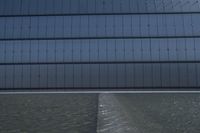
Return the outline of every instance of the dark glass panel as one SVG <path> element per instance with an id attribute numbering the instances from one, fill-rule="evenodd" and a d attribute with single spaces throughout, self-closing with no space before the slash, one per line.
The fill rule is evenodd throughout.
<path id="1" fill-rule="evenodd" d="M 31 56 L 31 62 L 38 62 L 39 56 L 39 46 L 38 42 L 40 41 L 30 41 L 30 46 L 31 44 L 30 48 L 31 46 L 30 58 Z M 47 43 L 48 45 L 48 42 Z M 43 50 L 43 52 L 44 52 L 44 51 Z M 45 52 L 46 52 L 46 51 L 45 50 Z"/>
<path id="2" fill-rule="evenodd" d="M 48 65 L 42 65 L 38 68 L 39 70 L 40 76 L 38 77 L 39 79 L 39 84 L 40 82 L 39 86 L 41 87 L 45 87 L 43 88 L 48 87 L 48 82 L 49 76 L 48 72 L 49 74 L 49 69 Z"/>
<path id="3" fill-rule="evenodd" d="M 12 43 L 13 42 L 5 42 L 5 49 L 6 47 L 5 56 L 5 62 L 13 62 L 14 54 L 13 52 L 14 50 Z"/>
<path id="4" fill-rule="evenodd" d="M 3 10 L 2 15 L 5 14 L 10 14 L 8 15 L 12 14 L 12 10 L 13 6 L 12 8 L 13 4 L 12 6 L 12 0 L 3 0 L 2 2 L 3 6 Z M 21 3 L 20 2 L 20 4 L 21 4 Z M 19 5 L 18 4 L 18 6 L 19 6 Z"/>
<path id="5" fill-rule="evenodd" d="M 48 76 L 48 82 L 47 80 L 48 84 L 48 87 L 56 87 L 57 85 L 57 73 L 56 69 L 57 71 L 56 66 L 58 65 L 49 65 L 48 68 L 48 72 L 47 70 Z"/>
<path id="6" fill-rule="evenodd" d="M 115 35 L 115 31 L 114 33 L 115 29 L 115 24 L 114 26 L 115 20 L 115 16 L 106 16 L 105 19 L 106 23 L 105 21 L 106 25 L 105 23 L 106 28 L 106 32 L 105 30 L 106 36 L 110 36 Z M 94 28 L 95 30 L 95 27 Z"/>
<path id="7" fill-rule="evenodd" d="M 85 11 L 84 9 L 86 9 L 87 14 L 88 12 L 91 12 L 91 13 L 96 13 L 96 6 L 99 6 L 96 4 L 96 1 L 98 1 L 98 0 L 87 0 L 87 3 L 82 0 L 80 0 L 80 4 L 81 5 L 79 9 L 81 9 L 82 6 L 82 4 L 87 6 L 82 9 L 84 13 Z M 80 13 L 82 13 L 82 11 L 81 10 L 79 10 Z M 87 9 L 89 9 L 87 10 Z M 82 2 L 82 3 L 81 2 Z M 84 4 L 83 3 L 84 3 Z"/>
<path id="8" fill-rule="evenodd" d="M 126 87 L 135 86 L 135 80 L 134 76 L 135 70 L 134 72 L 135 64 L 131 64 L 129 65 L 125 65 L 126 75 L 125 74 L 126 78 Z"/>
<path id="9" fill-rule="evenodd" d="M 186 65 L 188 73 L 187 78 L 188 81 L 187 82 L 188 86 L 197 86 L 197 81 L 198 83 L 197 79 L 198 80 L 197 76 L 197 72 L 198 68 L 197 69 L 197 64 L 192 64 L 190 65 L 186 64 L 187 66 Z"/>
<path id="10" fill-rule="evenodd" d="M 5 43 L 4 41 L 0 41 L 0 62 L 4 62 L 5 60 L 5 55 L 6 57 L 5 52 L 6 48 Z"/>
<path id="11" fill-rule="evenodd" d="M 99 59 L 99 41 L 97 40 L 91 40 L 90 43 L 90 57 L 91 61 L 98 61 Z"/>
<path id="12" fill-rule="evenodd" d="M 90 87 L 99 87 L 99 82 L 100 84 L 99 80 L 100 82 L 100 65 L 99 64 L 95 64 L 92 66 L 90 66 L 90 79 L 91 79 L 90 83 Z"/>
<path id="13" fill-rule="evenodd" d="M 22 50 L 22 46 L 20 41 L 10 41 L 11 45 L 13 45 L 13 56 L 14 54 L 13 59 L 13 63 L 16 62 L 23 62 L 25 61 L 21 59 L 22 55 L 22 51 L 20 50 Z M 31 62 L 31 60 L 28 61 Z M 9 54 L 11 54 L 10 52 Z"/>
<path id="14" fill-rule="evenodd" d="M 159 16 L 154 15 L 150 15 L 148 16 L 149 22 L 147 26 L 148 26 L 148 35 L 156 36 L 160 35 L 158 33 L 158 24 L 157 19 Z"/>
<path id="15" fill-rule="evenodd" d="M 138 60 L 136 61 L 142 60 L 142 51 L 141 40 L 137 39 L 138 40 L 134 40 L 134 46 L 133 44 L 134 51 L 133 55 L 134 53 L 134 60 Z"/>
<path id="16" fill-rule="evenodd" d="M 169 12 L 192 12 L 198 11 L 200 10 L 199 6 L 200 2 L 199 0 L 165 0 L 14 0 L 16 1 L 8 0 L 1 0 L 0 3 L 1 7 L 0 14 L 3 15 L 19 15 L 40 14 L 69 14 L 90 13 L 141 13 L 162 12 L 160 13 Z"/>
<path id="17" fill-rule="evenodd" d="M 192 20 L 192 25 L 193 35 L 198 34 L 200 34 L 200 27 L 199 23 L 200 21 L 200 17 L 197 17 L 200 15 L 196 14 L 192 14 L 192 18 L 191 22 Z"/>
<path id="18" fill-rule="evenodd" d="M 151 48 L 152 52 L 151 50 L 152 61 L 153 60 L 159 61 L 160 60 L 160 56 L 161 52 L 160 54 L 161 49 L 160 51 L 160 46 L 163 44 L 159 42 L 161 41 L 156 39 L 151 39 Z"/>
<path id="19" fill-rule="evenodd" d="M 64 68 L 64 75 L 65 73 L 64 78 L 65 87 L 73 87 L 74 85 L 74 75 L 73 77 L 74 73 L 74 69 L 73 66 L 75 65 L 65 65 Z"/>
<path id="20" fill-rule="evenodd" d="M 101 65 L 103 64 L 99 65 L 99 79 L 100 77 L 99 82 L 99 87 L 107 87 L 108 85 L 108 65 Z"/>
<path id="21" fill-rule="evenodd" d="M 84 40 L 80 41 L 80 61 L 89 61 L 90 59 L 90 40 L 85 40 L 83 41 Z"/>
<path id="22" fill-rule="evenodd" d="M 143 41 L 142 39 L 141 46 L 142 52 L 141 50 L 142 56 L 142 60 L 146 61 L 147 60 L 152 60 L 151 51 L 151 45 L 150 40 L 146 39 L 144 39 Z"/>
<path id="23" fill-rule="evenodd" d="M 30 8 L 32 5 L 29 4 L 31 4 L 29 0 L 22 0 L 18 1 L 20 2 L 20 13 L 23 14 L 29 14 Z M 13 7 L 17 7 L 17 5 L 13 5 Z M 15 12 L 11 13 L 14 14 L 15 14 Z"/>
<path id="24" fill-rule="evenodd" d="M 133 45 L 133 40 L 129 39 L 131 40 L 124 40 L 124 47 L 125 53 L 124 57 L 125 55 L 124 61 L 129 61 L 134 59 L 133 56 L 133 47 L 134 43 Z M 113 40 L 113 42 L 114 42 L 114 41 Z"/>
<path id="25" fill-rule="evenodd" d="M 84 65 L 80 65 L 81 69 L 81 77 L 80 75 L 81 81 L 81 86 L 79 87 L 90 87 L 91 81 L 92 83 L 91 75 L 92 73 L 91 68 L 92 67 L 88 64 Z"/>
<path id="26" fill-rule="evenodd" d="M 147 7 L 146 0 L 137 0 L 138 12 L 144 12 L 142 13 L 147 12 Z"/>
<path id="27" fill-rule="evenodd" d="M 22 87 L 22 82 L 23 84 L 22 77 L 22 66 L 14 66 L 13 71 L 14 77 L 13 75 L 14 81 L 14 86 L 12 86 L 18 88 Z M 34 80 L 33 75 L 31 75 L 31 82 L 35 82 L 32 80 Z M 38 69 L 35 69 L 36 74 L 38 71 Z M 31 87 L 35 86 L 33 84 L 32 83 Z M 7 86 L 7 82 L 5 86 L 6 88 Z M 29 76 L 30 76 L 28 73 L 26 74 Z M 8 80 L 10 79 L 5 79 Z M 6 74 L 7 76 L 7 73 Z"/>
<path id="28" fill-rule="evenodd" d="M 125 64 L 118 64 L 116 65 L 117 69 L 116 67 L 117 78 L 117 82 L 116 83 L 117 87 L 126 87 L 126 77 Z"/>
<path id="29" fill-rule="evenodd" d="M 116 60 L 119 61 L 124 61 L 125 57 L 125 51 L 124 40 L 118 40 L 116 43 Z"/>
<path id="30" fill-rule="evenodd" d="M 135 61 L 186 61 L 199 60 L 199 53 L 200 49 L 198 44 L 200 39 L 190 39 L 129 39 L 118 39 L 116 40 L 112 39 L 96 40 L 98 39 L 90 40 L 48 40 L 20 41 L 0 41 L 0 46 L 3 48 L 0 50 L 2 55 L 0 59 L 1 63 L 5 62 L 9 63 L 39 62 L 60 62 L 65 61 L 67 62 L 76 61 Z M 4 57 L 6 58 L 4 62 Z"/>
<path id="31" fill-rule="evenodd" d="M 162 76 L 161 73 L 161 65 L 159 64 L 152 64 L 152 76 L 153 82 L 152 80 L 153 84 L 152 82 L 153 86 L 157 87 L 158 86 L 162 86 L 162 84 L 161 79 L 162 81 L 161 76 Z"/>
<path id="32" fill-rule="evenodd" d="M 5 88 L 12 88 L 13 86 L 13 82 L 14 78 L 13 80 L 14 76 L 13 77 L 14 73 L 14 70 L 13 72 L 14 69 L 13 68 L 15 67 L 13 66 L 7 66 L 5 69 L 6 73 L 5 80 L 5 84 L 6 84 Z M 20 75 L 19 79 L 22 79 L 22 71 L 20 71 Z M 21 81 L 20 83 L 22 83 Z"/>
<path id="33" fill-rule="evenodd" d="M 187 72 L 188 68 L 187 64 L 182 64 L 180 65 L 179 66 L 179 71 L 178 69 L 180 76 L 180 80 L 181 86 L 188 86 L 189 79 L 188 78 L 189 73 L 188 70 Z M 192 79 L 194 78 L 193 76 Z"/>
<path id="34" fill-rule="evenodd" d="M 49 37 L 47 36 L 55 37 L 53 36 L 54 34 L 54 26 L 55 28 L 54 24 L 54 20 L 53 17 L 39 17 L 37 21 L 38 21 L 38 23 L 36 37 L 42 38 L 43 37 Z"/>
<path id="35" fill-rule="evenodd" d="M 134 72 L 135 76 L 134 74 L 135 80 L 135 86 L 139 87 L 143 87 L 145 85 L 143 81 L 144 79 L 144 73 L 143 68 L 144 68 L 143 64 L 136 64 L 134 65 L 135 67 L 135 74 Z"/>
<path id="36" fill-rule="evenodd" d="M 36 88 L 40 86 L 41 85 L 40 83 L 40 79 L 41 75 L 40 77 L 40 71 L 37 70 L 40 70 L 40 66 L 38 65 L 36 66 L 31 66 L 31 87 Z M 45 73 L 46 72 L 42 73 L 45 74 Z M 47 78 L 46 78 L 47 80 L 49 79 Z M 45 83 L 44 81 L 43 83 Z"/>
<path id="37" fill-rule="evenodd" d="M 71 0 L 71 4 L 70 13 L 79 13 L 80 7 L 81 5 L 79 3 L 80 0 Z M 87 0 L 85 0 L 83 1 L 87 3 Z"/>
<path id="38" fill-rule="evenodd" d="M 160 67 L 160 72 L 161 76 L 160 74 L 161 78 L 160 76 L 161 80 L 161 86 L 170 86 L 170 71 L 169 66 L 171 65 L 167 64 L 161 64 Z"/>
<path id="39" fill-rule="evenodd" d="M 56 47 L 55 51 L 56 57 L 56 61 L 60 62 L 64 61 L 64 57 L 65 53 L 64 52 L 65 48 L 64 50 L 65 43 L 64 45 L 64 40 L 60 40 L 56 41 Z"/>
<path id="40" fill-rule="evenodd" d="M 56 75 L 57 79 L 55 80 L 57 80 L 56 87 L 63 87 L 64 85 L 64 75 L 65 77 L 64 73 L 65 75 L 64 70 L 64 65 L 56 65 L 56 71 L 57 69 Z"/>
<path id="41" fill-rule="evenodd" d="M 56 48 L 55 50 L 56 46 L 55 41 L 48 41 L 47 54 L 47 61 L 48 61 L 52 62 L 50 61 L 55 62 L 56 60 L 56 53 L 55 52 Z"/>
<path id="42" fill-rule="evenodd" d="M 38 3 L 44 1 L 44 0 L 28 0 L 29 1 L 29 14 L 37 14 L 38 13 Z M 19 0 L 20 1 L 20 0 Z M 27 1 L 27 0 L 26 1 Z"/>
<path id="43" fill-rule="evenodd" d="M 96 65 L 87 65 L 89 64 L 81 65 L 36 65 L 32 66 L 28 65 L 24 66 L 11 66 L 7 67 L 1 66 L 0 69 L 2 72 L 0 75 L 1 88 L 10 88 L 14 87 L 16 88 L 35 87 L 39 88 L 40 87 L 44 88 L 51 87 L 82 87 L 130 87 L 134 85 L 136 87 L 166 87 L 197 86 L 199 75 L 199 65 L 194 63 L 195 64 L 133 64 L 126 64 L 110 65 L 106 64 Z"/>
<path id="44" fill-rule="evenodd" d="M 131 9 L 130 4 L 130 0 L 125 0 L 121 1 L 121 5 L 120 3 L 121 7 L 121 12 L 125 12 L 126 13 L 130 12 L 130 7 Z"/>
<path id="45" fill-rule="evenodd" d="M 168 39 L 168 44 L 169 52 L 168 50 L 169 54 L 169 60 L 178 60 L 178 56 L 177 47 L 177 41 L 178 43 L 177 39 Z M 180 42 L 179 45 L 182 45 Z"/>
<path id="46" fill-rule="evenodd" d="M 195 76 L 197 81 L 198 86 L 200 86 L 200 70 L 197 68 L 200 68 L 200 64 L 196 64 L 196 74 L 198 75 Z"/>
<path id="47" fill-rule="evenodd" d="M 76 16 L 70 17 L 72 16 L 64 17 L 63 16 L 57 17 L 39 17 L 29 18 L 31 17 L 0 18 L 1 21 L 6 21 L 0 23 L 1 27 L 5 27 L 3 32 L 0 34 L 0 38 L 18 38 L 16 39 L 25 38 L 43 38 L 66 37 L 68 38 L 73 37 L 125 37 L 130 36 L 137 37 L 160 36 L 188 36 L 199 35 L 199 25 L 197 24 L 200 15 L 194 16 L 191 20 L 183 21 L 187 18 L 190 18 L 190 15 L 140 15 L 142 16 L 136 15 L 130 15 L 124 16 L 120 15 L 118 16 L 109 16 L 111 17 L 105 16 Z M 174 17 L 174 22 L 169 19 L 173 19 Z"/>
<path id="48" fill-rule="evenodd" d="M 47 44 L 47 41 L 45 40 L 41 40 L 43 41 L 39 41 L 38 44 L 39 48 L 37 49 L 39 50 L 38 53 L 39 59 L 38 57 L 39 61 L 39 62 L 52 61 L 54 60 L 48 60 L 47 53 L 50 53 L 46 51 L 49 49 L 47 48 L 51 45 Z M 54 50 L 52 54 L 55 53 Z M 32 51 L 35 52 L 37 51 Z"/>
<path id="49" fill-rule="evenodd" d="M 72 52 L 73 56 L 73 61 L 81 61 L 81 49 L 82 43 L 81 45 L 81 40 L 77 40 L 73 41 L 73 46 L 72 44 L 73 50 L 73 54 Z"/>
<path id="50" fill-rule="evenodd" d="M 200 59 L 200 38 L 195 38 L 194 40 L 195 40 L 194 44 L 195 46 L 195 50 L 194 48 L 195 54 L 195 59 L 198 60 Z"/>
<path id="51" fill-rule="evenodd" d="M 74 46 L 73 41 L 69 40 L 64 40 L 64 55 L 65 53 L 64 57 L 64 61 L 73 61 L 73 53 L 71 52 L 74 52 L 73 48 Z"/>
<path id="52" fill-rule="evenodd" d="M 186 46 L 185 48 L 186 44 L 186 40 L 184 39 L 176 39 L 178 40 L 176 46 L 177 44 L 177 50 L 178 60 L 186 60 Z"/>
<path id="53" fill-rule="evenodd" d="M 153 80 L 152 76 L 153 74 L 152 69 L 152 65 L 151 64 L 145 65 L 143 67 L 143 71 L 144 77 L 143 75 L 144 80 L 143 78 L 144 86 L 148 86 L 146 87 L 150 86 L 153 86 L 153 81 L 151 80 Z"/>
<path id="54" fill-rule="evenodd" d="M 164 40 L 161 40 L 163 41 L 159 40 L 160 50 L 160 60 L 169 60 L 169 53 L 168 48 L 169 50 L 168 42 L 169 44 L 168 39 Z"/>
<path id="55" fill-rule="evenodd" d="M 170 73 L 169 71 L 170 79 L 170 85 L 173 86 L 179 86 L 180 84 L 180 70 L 179 72 L 180 66 L 179 68 L 180 64 L 171 64 L 169 65 L 170 69 Z"/>
<path id="56" fill-rule="evenodd" d="M 111 65 L 113 64 L 107 66 L 108 68 L 108 87 L 115 87 L 118 85 L 116 84 L 118 81 L 118 76 L 117 78 L 118 74 L 116 70 L 117 70 L 117 65 Z"/>
<path id="57" fill-rule="evenodd" d="M 47 8 L 49 4 L 49 1 L 48 3 L 49 0 L 36 0 L 38 1 L 37 4 L 37 14 L 43 14 L 48 13 L 47 10 Z"/>
<path id="58" fill-rule="evenodd" d="M 132 36 L 130 35 L 132 35 L 132 31 L 130 30 L 133 30 L 129 27 L 133 26 L 131 24 L 131 17 L 127 15 L 126 15 L 122 17 L 123 21 L 122 19 L 123 29 L 122 35 Z"/>
<path id="59" fill-rule="evenodd" d="M 101 42 L 100 40 L 101 44 L 99 44 L 99 61 L 103 61 L 107 60 L 107 48 L 106 50 L 107 46 L 107 40 L 101 40 Z"/>
<path id="60" fill-rule="evenodd" d="M 0 66 L 0 88 L 4 88 L 5 86 L 5 66 Z"/>
<path id="61" fill-rule="evenodd" d="M 195 39 L 193 38 L 189 38 L 191 39 L 186 39 L 186 52 L 185 50 L 186 54 L 186 60 L 190 60 L 195 59 L 195 47 L 194 43 Z"/>
<path id="62" fill-rule="evenodd" d="M 56 0 L 54 3 L 54 12 L 52 12 L 56 14 L 63 13 L 64 9 L 64 5 L 63 4 L 65 3 L 63 2 L 68 0 Z"/>
<path id="63" fill-rule="evenodd" d="M 74 82 L 73 80 L 74 84 L 74 87 L 82 87 L 82 81 L 83 77 L 82 79 L 83 74 L 82 76 L 82 70 L 81 69 L 82 65 L 74 65 L 73 68 L 73 72 L 74 74 L 73 75 L 74 79 L 73 77 Z"/>

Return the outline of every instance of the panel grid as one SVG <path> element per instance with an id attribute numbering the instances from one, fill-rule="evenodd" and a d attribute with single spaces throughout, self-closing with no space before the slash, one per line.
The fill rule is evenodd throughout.
<path id="1" fill-rule="evenodd" d="M 14 0 L 0 0 L 0 90 L 27 89 L 124 89 L 185 89 L 189 88 L 193 89 L 200 88 L 200 84 L 199 80 L 200 74 L 200 4 L 200 0 L 55 0 Z"/>

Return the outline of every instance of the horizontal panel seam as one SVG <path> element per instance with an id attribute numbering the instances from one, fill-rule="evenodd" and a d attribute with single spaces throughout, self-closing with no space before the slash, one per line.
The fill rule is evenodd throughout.
<path id="1" fill-rule="evenodd" d="M 107 16 L 114 15 L 163 15 L 167 14 L 165 15 L 170 14 L 200 14 L 200 12 L 145 12 L 137 13 L 133 13 L 127 12 L 129 13 L 73 13 L 69 14 L 71 13 L 67 14 L 69 13 L 65 14 L 67 13 L 61 14 L 63 13 L 59 14 L 20 14 L 12 15 L 14 14 L 10 15 L 0 15 L 0 17 L 37 17 L 42 16 L 40 17 L 45 16 L 99 16 L 106 15 L 104 16 L 109 15 Z"/>
<path id="2" fill-rule="evenodd" d="M 48 38 L 43 37 L 39 38 L 41 37 L 37 38 L 0 38 L 0 41 L 13 41 L 17 40 L 15 41 L 20 40 L 93 40 L 102 39 L 100 40 L 105 39 L 156 39 L 175 38 L 179 39 L 180 38 L 200 38 L 200 35 L 191 36 L 193 35 L 189 36 L 124 36 L 112 37 L 106 36 L 108 37 L 104 36 L 106 37 L 101 36 L 103 37 L 51 37 L 53 38 L 47 37 Z"/>

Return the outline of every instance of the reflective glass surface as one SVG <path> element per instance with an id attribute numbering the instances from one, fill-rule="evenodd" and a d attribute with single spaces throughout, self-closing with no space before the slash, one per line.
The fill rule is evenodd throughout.
<path id="1" fill-rule="evenodd" d="M 200 64 L 200 1 L 198 0 L 14 0 L 0 0 L 0 89 L 29 88 L 99 88 L 183 88 L 199 88 Z"/>
<path id="2" fill-rule="evenodd" d="M 200 10 L 200 1 L 198 0 L 13 0 L 0 0 L 0 15 L 29 15 L 33 14 L 37 15 L 46 14 L 77 14 L 98 13 L 152 13 L 181 12 L 199 12 Z"/>
<path id="3" fill-rule="evenodd" d="M 0 27 L 2 27 L 0 34 L 0 39 L 14 39 L 49 38 L 95 38 L 118 37 L 156 37 L 187 36 L 200 36 L 200 24 L 199 26 L 200 18 L 200 14 L 167 14 L 157 15 L 153 15 L 106 15 L 72 16 L 56 16 L 24 17 L 0 17 Z"/>

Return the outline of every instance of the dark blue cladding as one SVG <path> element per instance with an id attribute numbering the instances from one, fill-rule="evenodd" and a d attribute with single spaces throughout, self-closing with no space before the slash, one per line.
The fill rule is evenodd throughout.
<path id="1" fill-rule="evenodd" d="M 200 0 L 13 0 L 0 0 L 0 15 L 34 15 L 55 14 L 88 14 L 93 13 L 91 14 L 98 13 L 165 13 L 170 12 L 168 13 L 181 12 L 199 12 L 200 10 Z"/>
<path id="2" fill-rule="evenodd" d="M 200 6 L 200 0 L 13 0 L 0 0 L 0 89 L 85 89 L 149 89 L 198 89 L 200 86 Z"/>
<path id="3" fill-rule="evenodd" d="M 152 39 L 98 39 L 76 40 L 36 40 L 0 41 L 0 64 L 8 63 L 54 63 L 52 62 L 59 63 L 88 62 L 88 63 L 99 62 L 113 62 L 122 61 L 126 62 L 130 61 L 134 62 L 151 61 L 188 61 L 200 61 L 200 38 L 167 38 L 165 39 L 156 38 Z"/>
<path id="4" fill-rule="evenodd" d="M 42 88 L 45 89 L 49 88 L 54 89 L 62 89 L 66 88 L 71 89 L 96 89 L 100 88 L 109 89 L 109 88 L 116 89 L 140 89 L 144 88 L 153 89 L 153 88 L 160 89 L 170 89 L 177 88 L 182 89 L 189 88 L 193 88 L 200 85 L 200 64 L 196 63 L 183 63 L 179 64 L 177 63 L 153 64 L 149 64 L 136 63 L 132 64 L 66 64 L 68 65 L 61 64 L 57 65 L 53 64 L 47 65 L 18 65 L 0 66 L 0 83 L 1 81 L 0 87 L 6 89 L 18 88 L 19 89 L 32 89 L 30 88 L 38 89 Z"/>
<path id="5" fill-rule="evenodd" d="M 67 16 L 56 16 L 22 17 L 0 17 L 0 26 L 2 30 L 0 32 L 0 39 L 24 39 L 59 38 L 93 38 L 119 37 L 123 38 L 130 37 L 138 37 L 136 38 L 145 37 L 172 37 L 187 36 L 191 37 L 200 35 L 200 24 L 199 26 L 200 18 L 200 14 L 167 14 L 157 15 L 107 15 Z"/>

